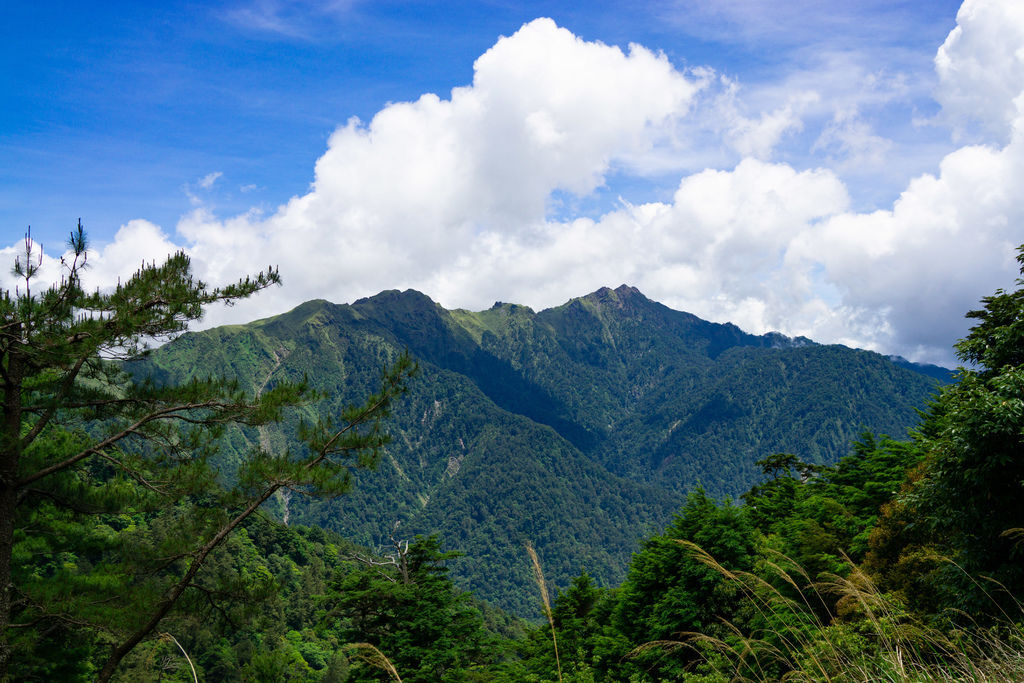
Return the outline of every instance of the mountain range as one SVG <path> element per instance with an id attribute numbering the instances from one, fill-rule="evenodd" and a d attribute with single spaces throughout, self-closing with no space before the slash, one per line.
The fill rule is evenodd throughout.
<path id="1" fill-rule="evenodd" d="M 524 545 L 534 544 L 550 583 L 560 587 L 584 569 L 600 583 L 617 585 L 639 540 L 664 528 L 690 491 L 699 486 L 716 498 L 735 498 L 763 476 L 755 461 L 773 453 L 790 452 L 811 463 L 832 464 L 848 452 L 851 442 L 864 430 L 900 438 L 917 423 L 918 411 L 952 374 L 946 369 L 774 333 L 755 335 L 665 307 L 626 285 L 598 291 L 541 312 L 501 301 L 486 311 L 448 310 L 417 291 L 386 291 L 347 305 L 311 300 L 284 314 L 247 324 L 186 333 L 131 369 L 169 382 L 207 375 L 228 376 L 257 393 L 280 379 L 306 378 L 327 397 L 304 415 L 331 414 L 370 391 L 381 368 L 407 349 L 421 368 L 389 422 L 392 439 L 374 470 L 357 472 L 352 493 L 330 501 L 282 495 L 267 512 L 286 522 L 323 526 L 367 546 L 386 545 L 390 536 L 439 533 L 446 547 L 466 553 L 453 572 L 460 585 L 516 614 L 536 614 L 539 598 Z M 237 460 L 254 446 L 285 449 L 294 441 L 296 419 L 275 427 L 229 433 L 220 457 Z"/>

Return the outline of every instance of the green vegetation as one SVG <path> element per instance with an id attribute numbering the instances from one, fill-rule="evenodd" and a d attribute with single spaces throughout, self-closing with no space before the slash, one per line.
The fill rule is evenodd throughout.
<path id="1" fill-rule="evenodd" d="M 348 643 L 367 642 L 379 652 L 388 654 L 392 666 L 401 671 L 403 681 L 435 682 L 465 680 L 473 670 L 496 659 L 497 639 L 485 632 L 482 614 L 473 604 L 468 593 L 457 592 L 447 577 L 446 561 L 457 557 L 456 553 L 442 553 L 437 537 L 417 537 L 411 542 L 393 541 L 391 552 L 381 558 L 359 555 L 352 556 L 356 567 L 333 582 L 327 601 L 330 606 L 329 618 L 338 619 L 340 640 Z M 378 671 L 355 667 L 348 680 L 374 680 Z"/>
<path id="2" fill-rule="evenodd" d="M 810 464 L 788 454 L 773 455 L 758 462 L 768 478 L 745 493 L 743 507 L 716 503 L 697 490 L 665 533 L 650 538 L 632 560 L 628 577 L 620 588 L 587 595 L 588 610 L 576 611 L 563 627 L 572 634 L 587 633 L 575 664 L 592 680 L 942 680 L 1021 680 L 1024 676 L 1024 621 L 1021 547 L 1024 434 L 1024 383 L 1020 374 L 1024 321 L 1024 279 L 1013 293 L 999 291 L 969 316 L 980 321 L 956 347 L 962 360 L 972 364 L 932 402 L 907 443 L 865 434 L 834 468 Z M 539 653 L 543 628 L 537 627 L 528 642 Z M 539 680 L 554 680 L 549 664 Z M 1024 246 L 1017 256 L 1024 275 Z M 578 595 L 585 580 L 566 593 Z"/>
<path id="3" fill-rule="evenodd" d="M 417 293 L 388 293 L 344 307 L 314 301 L 275 319 L 183 337 L 146 356 L 143 339 L 179 331 L 210 301 L 248 295 L 276 280 L 275 273 L 221 292 L 189 280 L 187 258 L 147 267 L 110 295 L 85 295 L 78 285 L 79 262 L 69 263 L 66 280 L 40 296 L 28 289 L 3 296 L 4 457 L 15 464 L 2 483 L 11 502 L 5 640 L 6 678 L 14 680 L 439 681 L 1021 680 L 1024 676 L 1024 495 L 1024 356 L 1024 286 L 986 298 L 958 352 L 968 366 L 926 406 L 906 441 L 863 429 L 841 457 L 829 457 L 854 418 L 879 418 L 933 381 L 873 354 L 744 333 L 663 309 L 630 289 L 606 290 L 540 314 L 504 303 L 484 313 L 448 313 Z M 682 447 L 775 443 L 804 434 L 805 448 L 760 450 L 759 459 L 716 462 L 721 478 L 751 469 L 757 473 L 735 499 L 699 460 L 682 464 Z M 394 404 L 389 443 L 382 420 L 413 368 L 402 347 L 424 368 L 407 395 Z M 664 476 L 701 471 L 700 484 L 667 486 Z M 500 596 L 504 606 L 539 619 L 524 621 L 478 598 Z M 375 367 L 390 364 L 381 391 L 373 393 Z M 766 425 L 785 413 L 793 423 L 772 433 Z M 78 231 L 71 246 L 84 259 L 85 241 Z M 345 400 L 370 394 L 368 401 L 346 411 Z M 205 378 L 218 362 L 228 377 Z M 29 261 L 19 271 L 32 284 Z"/>
<path id="4" fill-rule="evenodd" d="M 583 568 L 601 585 L 619 584 L 641 539 L 665 527 L 688 493 L 700 485 L 712 499 L 737 498 L 762 476 L 756 461 L 766 453 L 793 452 L 818 465 L 835 463 L 861 431 L 904 435 L 939 384 L 932 377 L 897 365 L 877 354 L 772 335 L 747 335 L 734 326 L 709 323 L 653 302 L 629 287 L 602 290 L 544 312 L 502 302 L 483 312 L 447 311 L 419 292 L 386 292 L 345 306 L 312 300 L 285 314 L 246 325 L 187 334 L 130 367 L 133 374 L 180 382 L 211 373 L 225 375 L 254 392 L 266 383 L 306 380 L 328 399 L 303 414 L 311 421 L 372 390 L 375 369 L 406 349 L 416 360 L 421 372 L 395 410 L 389 428 L 393 436 L 376 471 L 357 472 L 351 494 L 335 500 L 313 500 L 298 496 L 274 500 L 278 519 L 326 528 L 367 547 L 379 545 L 397 520 L 407 536 L 436 534 L 467 556 L 451 568 L 454 584 L 519 616 L 540 617 L 530 570 L 520 560 L 525 541 L 533 542 L 552 584 L 566 586 Z M 219 456 L 234 466 L 255 443 L 288 449 L 296 438 L 286 423 L 255 429 L 229 429 Z"/>
<path id="5" fill-rule="evenodd" d="M 275 382 L 249 394 L 232 381 L 194 377 L 179 383 L 129 379 L 121 365 L 144 356 L 147 342 L 177 335 L 210 304 L 245 298 L 280 280 L 273 269 L 218 290 L 192 278 L 188 258 L 179 252 L 160 265 L 145 265 L 110 293 L 85 293 L 79 280 L 88 255 L 81 223 L 71 236 L 60 282 L 38 292 L 39 253 L 28 236 L 13 273 L 23 281 L 15 292 L 0 291 L 0 387 L 3 397 L 0 433 L 0 678 L 21 676 L 30 661 L 44 662 L 47 675 L 110 679 L 126 656 L 164 625 L 173 611 L 198 600 L 263 592 L 268 586 L 266 574 L 237 575 L 217 562 L 217 552 L 261 506 L 281 491 L 337 496 L 350 488 L 352 468 L 370 465 L 387 440 L 381 424 L 414 365 L 402 356 L 384 376 L 380 389 L 360 404 L 298 427 L 298 448 L 291 451 L 252 447 L 229 476 L 221 476 L 216 447 L 219 435 L 231 424 L 258 429 L 282 418 L 285 410 L 316 397 L 305 382 Z M 48 651 L 57 643 L 66 643 L 70 661 L 51 661 Z"/>

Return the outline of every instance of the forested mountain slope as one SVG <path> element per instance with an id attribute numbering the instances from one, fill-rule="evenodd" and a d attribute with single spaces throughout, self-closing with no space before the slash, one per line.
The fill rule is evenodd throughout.
<path id="1" fill-rule="evenodd" d="M 422 369 L 391 419 L 394 438 L 375 471 L 357 473 L 355 491 L 335 501 L 278 499 L 276 513 L 286 520 L 321 525 L 369 546 L 383 541 L 400 521 L 399 536 L 440 531 L 448 546 L 468 553 L 458 568 L 461 585 L 518 613 L 532 613 L 537 602 L 523 543 L 532 541 L 553 584 L 563 585 L 583 567 L 602 584 L 618 583 L 639 539 L 663 528 L 688 491 L 700 484 L 714 497 L 739 495 L 760 478 L 753 462 L 773 452 L 791 451 L 812 462 L 832 463 L 847 452 L 851 438 L 864 429 L 902 437 L 937 386 L 935 378 L 877 354 L 772 334 L 757 336 L 669 309 L 626 286 L 599 291 L 537 314 L 524 306 L 500 303 L 485 311 L 446 310 L 416 291 L 389 291 L 345 306 L 312 300 L 285 314 L 245 325 L 187 334 L 158 350 L 132 371 L 177 380 L 191 376 L 228 375 L 257 392 L 281 379 L 306 377 L 329 397 L 317 410 L 328 415 L 371 387 L 380 369 L 407 348 Z M 253 446 L 285 450 L 298 420 L 282 428 L 233 433 L 222 457 L 241 458 Z"/>

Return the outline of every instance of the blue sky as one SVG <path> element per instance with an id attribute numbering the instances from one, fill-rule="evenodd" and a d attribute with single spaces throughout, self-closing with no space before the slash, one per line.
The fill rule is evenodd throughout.
<path id="1" fill-rule="evenodd" d="M 624 280 L 669 305 L 759 332 L 770 329 L 947 363 L 965 310 L 995 287 L 1013 284 L 1012 245 L 1024 240 L 1019 202 L 991 174 L 1016 172 L 1017 96 L 1024 88 L 1016 46 L 1024 41 L 1024 17 L 1014 1 L 880 1 L 683 0 L 645 3 L 390 2 L 241 0 L 227 3 L 19 3 L 3 9 L 0 25 L 0 246 L 13 245 L 29 226 L 51 256 L 80 216 L 98 250 L 97 284 L 120 269 L 178 247 L 190 251 L 201 276 L 226 279 L 272 262 L 281 264 L 287 287 L 235 312 L 211 315 L 210 323 L 276 313 L 314 296 L 345 302 L 390 287 L 417 287 L 445 305 L 482 308 L 498 298 L 543 307 Z M 931 276 L 947 257 L 968 261 L 961 277 Z M 994 199 L 965 204 L 984 187 Z"/>
<path id="2" fill-rule="evenodd" d="M 329 134 L 353 115 L 367 120 L 389 101 L 414 100 L 427 91 L 442 95 L 472 80 L 472 63 L 498 39 L 538 16 L 548 16 L 583 38 L 626 47 L 631 41 L 666 53 L 675 65 L 709 65 L 750 84 L 777 81 L 786 70 L 809 68 L 827 51 L 894 54 L 929 81 L 934 50 L 954 24 L 957 2 L 861 2 L 858 10 L 841 9 L 849 3 L 794 3 L 781 12 L 737 3 L 733 14 L 702 9 L 700 3 L 640 3 L 386 2 L 327 3 L 11 3 L 3 12 L 0 126 L 0 224 L 19 235 L 29 224 L 44 243 L 61 239 L 80 215 L 96 239 L 107 238 L 126 221 L 142 216 L 170 229 L 190 207 L 185 187 L 212 173 L 221 172 L 226 189 L 213 198 L 220 211 L 243 211 L 253 205 L 275 206 L 309 187 L 314 161 L 323 153 Z M 920 95 L 914 105 L 927 112 L 933 105 Z M 641 185 L 633 190 L 644 197 L 658 191 Z M 768 12 L 778 24 L 761 23 Z M 867 202 L 879 191 L 866 187 Z M 899 131 L 913 140 L 921 132 Z M 888 125 L 906 126 L 906 116 Z M 888 187 L 878 197 L 892 200 Z"/>

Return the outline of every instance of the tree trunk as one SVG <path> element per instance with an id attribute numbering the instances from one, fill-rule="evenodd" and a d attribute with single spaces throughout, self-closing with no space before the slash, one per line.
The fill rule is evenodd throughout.
<path id="1" fill-rule="evenodd" d="M 9 482 L 6 462 L 1 466 L 4 472 L 1 476 L 4 481 L 0 485 L 0 681 L 8 681 L 7 672 L 11 654 L 8 634 L 11 616 L 12 594 L 11 566 L 14 530 L 14 514 L 17 496 L 17 492 Z M 5 452 L 3 460 L 9 460 Z"/>
<path id="2" fill-rule="evenodd" d="M 16 349 L 8 349 L 8 360 L 4 385 L 2 424 L 0 435 L 0 681 L 7 681 L 11 651 L 9 637 L 13 589 L 11 568 L 14 530 L 14 520 L 17 503 L 17 486 L 21 447 L 21 387 L 24 374 L 24 360 Z"/>

